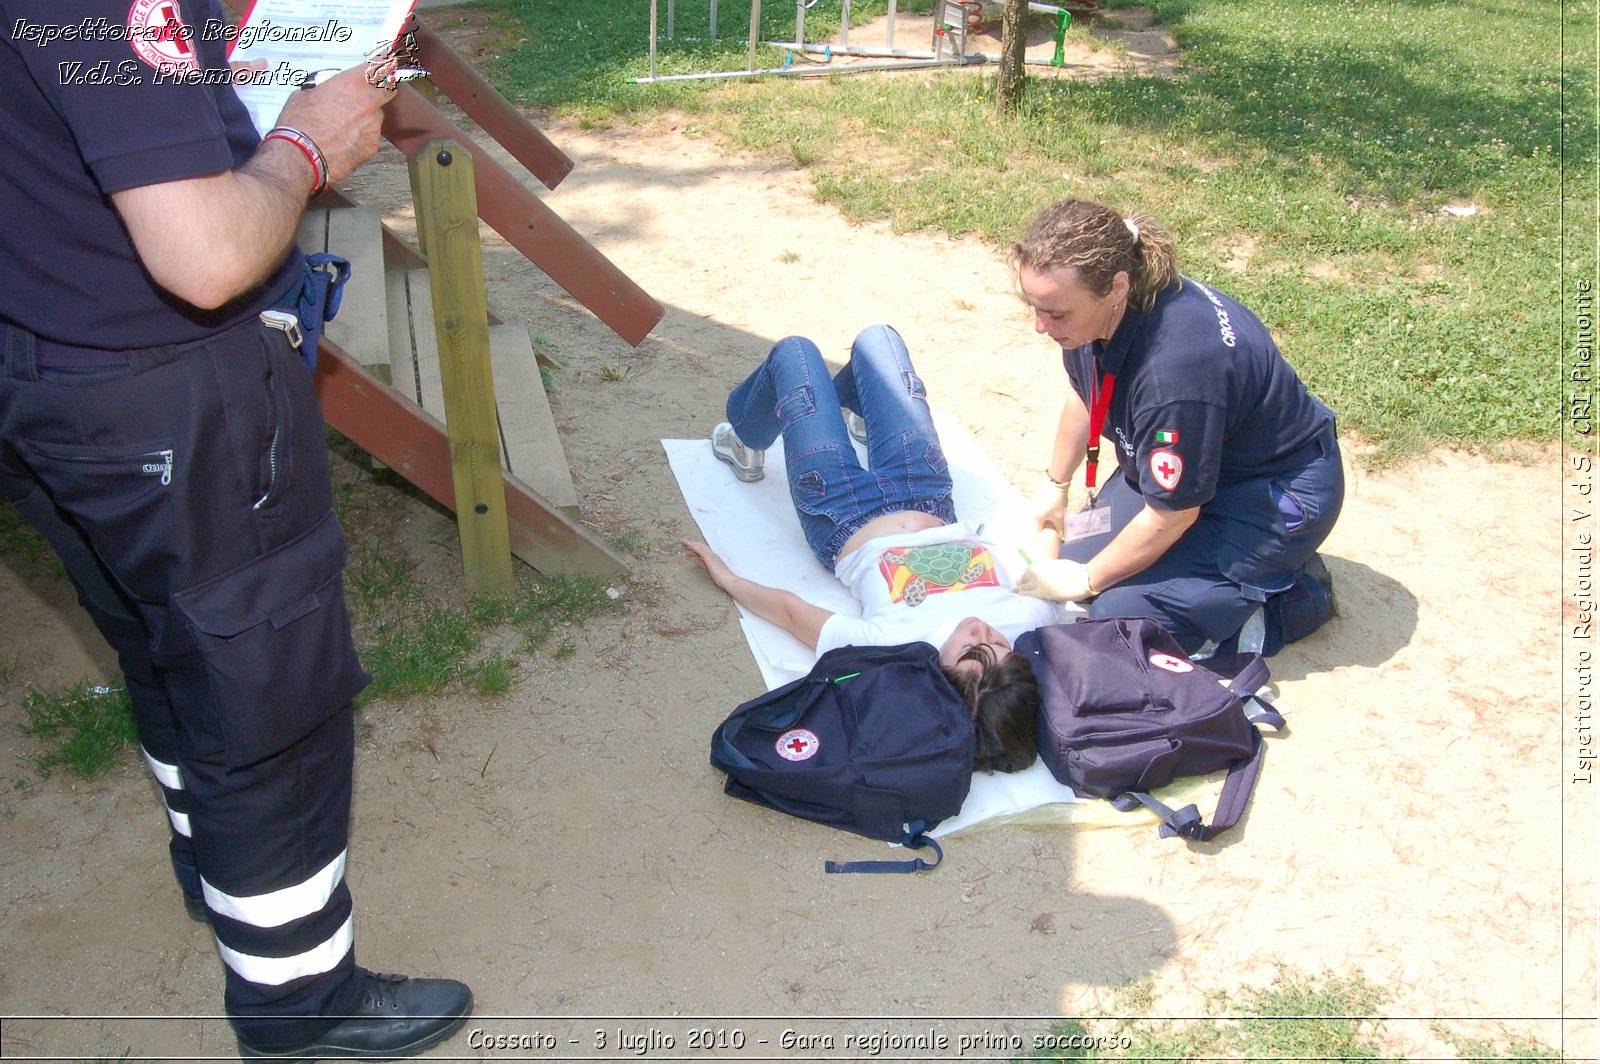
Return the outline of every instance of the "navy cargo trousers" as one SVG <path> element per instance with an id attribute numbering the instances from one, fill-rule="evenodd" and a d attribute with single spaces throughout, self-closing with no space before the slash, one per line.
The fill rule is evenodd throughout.
<path id="1" fill-rule="evenodd" d="M 165 799 L 174 869 L 186 895 L 204 898 L 225 970 L 227 1012 L 241 1035 L 256 1045 L 311 1039 L 358 1000 L 351 901 L 344 877 L 353 767 L 353 698 L 367 681 L 354 651 L 340 578 L 348 547 L 334 513 L 323 423 L 310 375 L 284 336 L 253 319 L 200 342 L 110 355 L 87 364 L 15 327 L 0 324 L 0 490 L 57 552 L 83 604 L 118 656 L 131 698 L 143 752 Z"/>
<path id="2" fill-rule="evenodd" d="M 1276 653 L 1283 645 L 1308 635 L 1329 618 L 1326 591 L 1302 569 L 1331 532 L 1343 505 L 1344 485 L 1342 462 L 1335 429 L 1331 425 L 1306 448 L 1308 460 L 1287 472 L 1220 486 L 1189 529 L 1152 565 L 1104 591 L 1089 605 L 1088 617 L 1148 617 L 1164 625 L 1189 654 L 1231 640 L 1257 609 L 1264 612 L 1266 654 Z M 1110 530 L 1063 546 L 1060 557 L 1088 563 L 1145 505 L 1138 488 L 1122 471 L 1114 471 L 1097 503 L 1111 508 Z"/>

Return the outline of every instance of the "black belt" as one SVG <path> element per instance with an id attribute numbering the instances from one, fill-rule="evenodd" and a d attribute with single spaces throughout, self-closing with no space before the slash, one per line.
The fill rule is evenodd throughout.
<path id="1" fill-rule="evenodd" d="M 259 315 L 253 315 L 210 335 L 181 343 L 134 349 L 112 350 L 63 343 L 34 336 L 34 363 L 38 368 L 51 370 L 96 369 L 129 366 L 137 370 L 170 361 L 188 351 L 202 347 L 243 327 L 260 324 Z M 0 335 L 7 329 L 20 329 L 20 326 L 0 324 Z"/>
<path id="2" fill-rule="evenodd" d="M 64 344 L 36 337 L 34 343 L 34 364 L 43 369 L 106 368 L 127 365 L 133 352 L 108 350 Z"/>
<path id="3" fill-rule="evenodd" d="M 175 355 L 206 344 L 241 327 L 259 320 L 259 315 L 250 315 L 235 324 L 194 340 L 145 348 L 115 350 L 61 343 L 34 335 L 35 365 L 44 369 L 96 369 L 131 365 L 136 368 L 169 360 Z M 299 296 L 305 277 L 299 276 L 279 299 L 272 304 L 272 308 L 293 307 Z M 0 321 L 0 333 L 9 326 Z M 22 328 L 11 324 L 9 328 Z"/>

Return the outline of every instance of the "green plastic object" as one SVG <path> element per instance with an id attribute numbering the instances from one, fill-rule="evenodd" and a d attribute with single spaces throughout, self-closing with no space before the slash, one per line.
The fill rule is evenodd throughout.
<path id="1" fill-rule="evenodd" d="M 1064 36 L 1071 23 L 1071 12 L 1063 8 L 1059 11 L 1057 31 L 1054 38 L 1055 50 L 1049 65 L 1057 67 L 1064 67 Z"/>

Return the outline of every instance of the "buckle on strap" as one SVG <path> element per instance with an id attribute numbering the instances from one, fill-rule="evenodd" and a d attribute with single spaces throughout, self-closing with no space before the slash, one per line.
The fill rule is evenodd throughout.
<path id="1" fill-rule="evenodd" d="M 301 349 L 304 339 L 298 316 L 291 312 L 278 309 L 268 309 L 260 313 L 259 318 L 262 324 L 284 333 L 292 348 Z"/>

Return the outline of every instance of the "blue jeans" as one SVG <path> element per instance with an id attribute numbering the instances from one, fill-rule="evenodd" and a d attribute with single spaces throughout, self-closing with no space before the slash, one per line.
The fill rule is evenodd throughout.
<path id="1" fill-rule="evenodd" d="M 727 399 L 727 418 L 746 447 L 764 449 L 783 436 L 789 489 L 809 547 L 831 573 L 842 545 L 870 520 L 887 513 L 915 510 L 955 522 L 951 478 L 920 380 L 900 335 L 887 325 L 873 325 L 858 334 L 847 365 L 832 377 L 815 343 L 803 337 L 788 337 L 775 344 L 764 361 Z M 840 407 L 865 418 L 869 469 L 860 466 Z"/>

